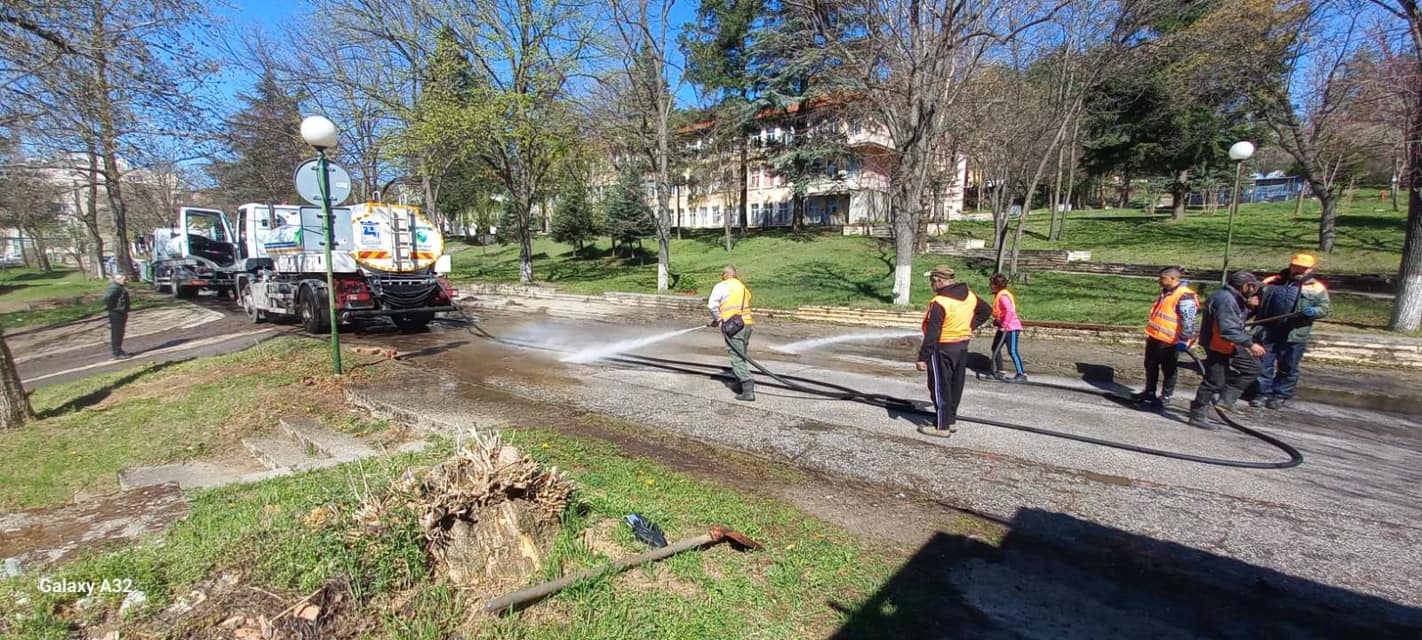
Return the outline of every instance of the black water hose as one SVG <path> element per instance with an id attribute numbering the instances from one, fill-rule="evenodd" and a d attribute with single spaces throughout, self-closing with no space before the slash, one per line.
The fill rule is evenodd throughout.
<path id="1" fill-rule="evenodd" d="M 1224 410 L 1216 406 L 1216 412 L 1225 424 L 1243 433 L 1276 447 L 1289 456 L 1288 461 L 1270 462 L 1238 461 L 1170 451 L 985 418 L 957 415 L 960 420 L 1080 442 L 1171 459 L 1228 467 L 1259 469 L 1279 469 L 1295 467 L 1303 463 L 1303 456 L 1296 448 L 1277 438 L 1242 425 L 1231 418 Z M 730 349 L 759 371 L 790 389 L 806 393 L 842 400 L 856 401 L 887 408 L 891 406 L 923 415 L 936 417 L 936 412 L 924 409 L 911 400 L 877 393 L 867 393 L 832 383 L 793 376 L 783 376 L 766 368 L 743 351 L 723 332 L 723 338 Z M 1187 352 L 1201 372 L 1205 371 L 1204 366 L 1193 353 Z M 839 391 L 834 392 L 813 388 L 808 384 Z"/>
<path id="2" fill-rule="evenodd" d="M 1303 457 L 1299 451 L 1282 440 L 1239 424 L 1217 407 L 1216 411 L 1225 423 L 1238 431 L 1267 443 L 1281 450 L 1289 456 L 1290 460 L 1277 462 L 1238 461 L 1174 452 L 1107 440 L 1025 425 L 961 415 L 956 417 L 965 421 L 1166 458 L 1227 467 L 1263 469 L 1279 469 L 1295 467 L 1302 463 Z M 884 394 L 867 393 L 831 383 L 775 373 L 742 351 L 723 333 L 727 346 L 763 374 L 777 381 L 789 389 L 838 400 L 847 400 L 934 417 L 936 412 L 923 409 L 917 402 Z M 478 325 L 471 316 L 461 313 L 471 324 L 470 331 L 493 341 L 520 347 L 554 351 L 558 350 L 494 336 Z M 646 361 L 668 362 L 664 359 L 630 355 L 615 360 L 633 364 L 646 364 Z M 1204 371 L 1203 365 L 1194 354 L 1189 354 L 1200 371 Z M 806 384 L 838 390 L 838 393 L 812 388 Z M 671 361 L 680 364 L 709 365 Z M 1051 386 L 1028 382 L 1036 386 Z M 1106 398 L 1118 397 L 1107 393 Z"/>

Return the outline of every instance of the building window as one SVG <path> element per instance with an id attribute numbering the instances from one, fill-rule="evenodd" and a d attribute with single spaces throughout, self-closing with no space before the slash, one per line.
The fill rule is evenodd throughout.
<path id="1" fill-rule="evenodd" d="M 790 216 L 790 207 L 791 203 L 788 201 L 780 202 L 777 220 L 777 224 L 782 224 L 780 225 L 788 224 Z"/>
<path id="2" fill-rule="evenodd" d="M 750 206 L 749 224 L 753 226 L 762 226 L 761 219 L 761 203 L 752 203 Z"/>
<path id="3" fill-rule="evenodd" d="M 850 122 L 849 129 L 849 135 L 857 135 L 862 133 L 862 125 L 860 121 L 856 120 Z"/>
<path id="4" fill-rule="evenodd" d="M 750 173 L 750 188 L 759 188 L 761 185 L 761 181 L 763 170 L 761 167 L 755 167 Z"/>

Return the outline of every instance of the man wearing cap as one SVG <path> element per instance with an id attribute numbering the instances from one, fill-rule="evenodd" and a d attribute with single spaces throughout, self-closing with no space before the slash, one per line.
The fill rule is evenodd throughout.
<path id="1" fill-rule="evenodd" d="M 1255 342 L 1245 324 L 1248 313 L 1247 300 L 1257 294 L 1260 284 L 1252 272 L 1242 271 L 1230 275 L 1225 285 L 1209 297 L 1204 308 L 1200 341 L 1206 348 L 1204 377 L 1190 406 L 1189 425 L 1214 431 L 1219 427 L 1209 419 L 1208 411 L 1212 401 L 1222 409 L 1235 410 L 1235 404 L 1246 388 L 1253 383 L 1260 370 L 1257 358 L 1264 355 L 1266 349 Z"/>
<path id="2" fill-rule="evenodd" d="M 928 385 L 936 410 L 935 426 L 920 426 L 919 432 L 930 436 L 947 437 L 956 431 L 956 416 L 964 384 L 968 352 L 967 348 L 973 330 L 987 323 L 992 317 L 992 307 L 970 291 L 966 284 L 955 281 L 955 271 L 949 266 L 939 265 L 923 275 L 929 279 L 934 294 L 922 321 L 923 341 L 916 362 L 917 370 L 928 372 Z"/>
<path id="3" fill-rule="evenodd" d="M 1315 278 L 1316 258 L 1310 254 L 1293 255 L 1289 267 L 1264 279 L 1257 316 L 1264 321 L 1257 324 L 1260 341 L 1267 351 L 1261 360 L 1261 371 L 1258 377 L 1259 394 L 1250 402 L 1251 406 L 1265 406 L 1271 409 L 1281 409 L 1294 394 L 1299 378 L 1301 360 L 1315 320 L 1328 316 L 1331 306 L 1326 286 Z"/>
<path id="4" fill-rule="evenodd" d="M 736 392 L 735 399 L 743 401 L 755 401 L 754 382 L 746 361 L 754 322 L 751 316 L 751 292 L 739 279 L 735 265 L 726 265 L 723 269 L 720 282 L 715 285 L 708 299 L 708 309 L 711 315 L 710 326 L 721 327 L 726 340 L 732 371 L 735 378 Z"/>

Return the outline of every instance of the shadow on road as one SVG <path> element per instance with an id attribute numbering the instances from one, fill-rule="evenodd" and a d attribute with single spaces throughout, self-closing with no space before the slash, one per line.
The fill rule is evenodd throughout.
<path id="1" fill-rule="evenodd" d="M 846 622 L 830 637 L 839 640 L 874 638 L 1041 637 L 1065 638 L 1158 637 L 1417 638 L 1422 630 L 1422 610 L 1177 544 L 1110 528 L 1060 513 L 1024 508 L 1007 525 L 1010 530 L 997 546 L 966 536 L 938 532 L 871 596 L 854 606 L 830 599 L 828 605 L 846 614 Z"/>
<path id="2" fill-rule="evenodd" d="M 136 369 L 100 388 L 72 399 L 59 406 L 39 413 L 38 417 L 42 419 L 54 417 L 93 406 L 101 402 L 111 395 L 114 391 L 146 375 L 157 372 L 177 364 L 182 361 L 175 360 L 153 364 Z"/>

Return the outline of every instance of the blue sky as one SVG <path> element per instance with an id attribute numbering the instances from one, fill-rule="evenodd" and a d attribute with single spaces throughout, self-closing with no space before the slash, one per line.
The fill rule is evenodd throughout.
<path id="1" fill-rule="evenodd" d="M 239 31 L 255 26 L 275 30 L 301 17 L 307 10 L 307 4 L 299 0 L 233 0 L 228 6 L 215 6 L 213 10 L 229 27 Z M 242 69 L 229 68 L 219 82 L 224 101 L 235 108 L 237 104 L 236 93 L 249 91 L 256 79 Z M 694 19 L 699 0 L 676 0 L 671 12 L 672 34 L 679 33 L 682 25 Z M 697 101 L 695 90 L 688 84 L 682 86 L 678 94 L 678 102 L 684 106 L 694 105 Z M 679 70 L 683 62 L 679 49 L 673 44 L 669 62 Z"/>

